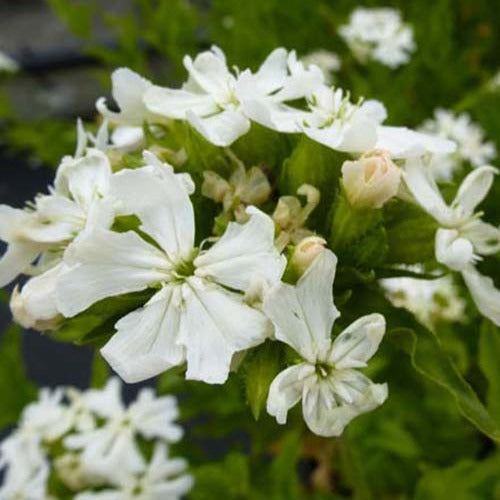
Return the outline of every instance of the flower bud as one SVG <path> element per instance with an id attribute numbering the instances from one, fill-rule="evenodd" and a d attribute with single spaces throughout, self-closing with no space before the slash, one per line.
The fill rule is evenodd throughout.
<path id="1" fill-rule="evenodd" d="M 351 205 L 356 208 L 380 208 L 391 198 L 397 194 L 400 184 L 401 172 L 399 167 L 393 163 L 388 152 L 381 150 L 375 150 L 363 155 L 358 161 L 347 161 L 342 164 L 342 179 L 346 195 Z"/>
<path id="2" fill-rule="evenodd" d="M 323 238 L 316 236 L 310 236 L 303 239 L 296 247 L 290 261 L 290 265 L 300 277 L 305 272 L 315 259 L 325 248 L 326 242 Z"/>

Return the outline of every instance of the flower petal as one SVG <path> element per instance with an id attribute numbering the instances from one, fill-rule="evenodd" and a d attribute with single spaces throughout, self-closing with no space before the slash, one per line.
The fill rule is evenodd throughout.
<path id="1" fill-rule="evenodd" d="M 113 97 L 120 109 L 120 112 L 114 112 L 108 109 L 105 103 L 105 99 L 101 98 L 97 101 L 96 106 L 98 111 L 112 122 L 128 125 L 142 125 L 148 113 L 143 101 L 143 97 L 146 91 L 152 86 L 151 82 L 128 68 L 119 68 L 112 73 L 112 91 Z"/>
<path id="2" fill-rule="evenodd" d="M 144 100 L 145 104 L 150 111 L 162 116 L 165 116 L 169 118 L 185 120 L 187 110 L 198 116 L 206 116 L 217 112 L 218 108 L 212 96 L 208 94 L 192 92 L 181 89 L 172 89 L 155 86 L 149 89 L 144 96 Z"/>
<path id="3" fill-rule="evenodd" d="M 184 348 L 176 343 L 179 332 L 179 325 L 180 287 L 167 285 L 163 289 L 154 295 L 144 307 L 128 314 L 119 320 L 115 327 L 117 331 L 101 350 L 101 354 L 126 383 L 133 383 L 148 379 L 182 363 L 185 359 Z"/>
<path id="4" fill-rule="evenodd" d="M 111 193 L 121 204 L 117 211 L 123 215 L 135 214 L 141 221 L 141 229 L 155 240 L 165 251 L 172 261 L 189 258 L 193 249 L 194 241 L 194 214 L 192 205 L 182 179 L 176 176 L 170 166 L 160 162 L 152 153 L 144 152 L 144 158 L 149 166 L 133 170 L 125 169 L 114 175 L 111 182 Z"/>
<path id="5" fill-rule="evenodd" d="M 319 436 L 330 437 L 341 435 L 346 425 L 358 415 L 372 410 L 383 403 L 387 397 L 387 384 L 374 384 L 366 377 L 354 370 L 343 370 L 343 380 L 333 383 L 329 380 L 324 380 L 309 387 L 304 388 L 302 407 L 304 419 L 310 430 Z M 353 403 L 345 403 L 337 404 L 339 387 L 335 387 L 341 383 L 346 384 L 349 389 Z"/>
<path id="6" fill-rule="evenodd" d="M 7 249 L 0 259 L 0 287 L 3 287 L 12 281 L 20 274 L 26 271 L 40 253 L 41 249 L 40 245 L 34 244 L 29 242 L 27 243 L 13 242 L 8 245 Z"/>
<path id="7" fill-rule="evenodd" d="M 287 368 L 278 374 L 273 380 L 270 386 L 267 401 L 267 413 L 274 416 L 279 424 L 285 424 L 287 419 L 287 414 L 289 410 L 299 402 L 302 396 L 304 381 L 313 374 L 314 377 L 314 366 L 306 363 L 301 363 Z"/>
<path id="8" fill-rule="evenodd" d="M 200 277 L 210 278 L 223 285 L 246 292 L 253 280 L 266 281 L 271 284 L 279 280 L 284 270 L 286 263 L 285 257 L 279 255 L 274 243 L 274 223 L 270 217 L 254 207 L 248 207 L 247 212 L 251 218 L 244 224 L 230 223 L 222 237 L 207 251 L 198 256 L 194 262 L 196 269 L 195 274 Z"/>
<path id="9" fill-rule="evenodd" d="M 272 322 L 275 328 L 275 337 L 291 346 L 305 359 L 312 363 L 316 362 L 320 353 L 326 353 L 330 346 L 330 335 L 333 324 L 339 313 L 334 305 L 332 290 L 337 260 L 336 256 L 329 250 L 324 250 L 316 258 L 305 274 L 301 277 L 296 286 L 280 283 L 272 288 L 264 297 L 263 310 Z"/>
<path id="10" fill-rule="evenodd" d="M 215 384 L 224 383 L 228 377 L 232 356 L 237 352 L 254 346 L 263 342 L 268 334 L 268 322 L 263 314 L 243 303 L 240 295 L 231 292 L 212 284 L 206 284 L 198 278 L 192 277 L 187 279 L 184 288 L 184 308 L 181 319 L 181 334 L 178 341 L 186 347 L 187 363 L 186 379 L 193 379 Z"/>
<path id="11" fill-rule="evenodd" d="M 500 228 L 494 226 L 477 219 L 460 230 L 461 234 L 472 242 L 475 252 L 480 255 L 492 255 L 500 251 Z"/>
<path id="12" fill-rule="evenodd" d="M 66 249 L 65 262 L 72 267 L 65 273 L 60 278 L 56 288 L 56 303 L 58 308 L 65 317 L 72 317 L 96 302 L 105 298 L 142 290 L 153 284 L 166 280 L 171 265 L 164 254 L 148 243 L 143 240 L 134 232 L 116 233 L 102 229 L 95 229 L 87 233 L 83 233 Z"/>
<path id="13" fill-rule="evenodd" d="M 335 340 L 332 346 L 331 353 L 329 357 L 329 361 L 334 364 L 336 369 L 365 367 L 367 362 L 376 352 L 384 334 L 386 325 L 385 318 L 380 314 L 375 313 L 361 317 L 348 326 Z"/>
<path id="14" fill-rule="evenodd" d="M 438 154 L 446 154 L 453 153 L 456 149 L 456 144 L 452 141 L 444 139 L 423 133 L 414 131 L 405 127 L 379 126 L 377 134 L 378 138 L 374 149 L 381 149 L 389 151 L 393 158 L 410 158 L 420 156 L 427 153 Z"/>
<path id="15" fill-rule="evenodd" d="M 240 137 L 247 133 L 250 128 L 250 121 L 239 111 L 226 110 L 203 118 L 196 115 L 191 111 L 186 111 L 186 118 L 190 125 L 194 128 L 209 142 L 217 146 L 225 147 L 229 146 Z"/>
<path id="16" fill-rule="evenodd" d="M 53 320 L 60 314 L 56 306 L 55 293 L 56 284 L 63 272 L 67 269 L 63 262 L 59 262 L 55 266 L 43 273 L 28 280 L 19 293 L 15 290 L 12 296 L 10 305 L 15 320 L 25 328 L 38 328 L 37 323 L 43 327 L 45 322 L 49 327 L 49 320 Z"/>
<path id="17" fill-rule="evenodd" d="M 468 266 L 462 273 L 463 278 L 478 309 L 483 315 L 492 321 L 495 325 L 500 327 L 500 290 L 496 288 L 492 279 L 479 273 L 473 266 Z"/>
<path id="18" fill-rule="evenodd" d="M 412 158 L 407 160 L 404 168 L 403 177 L 408 188 L 417 202 L 422 208 L 439 222 L 446 225 L 452 219 L 453 215 L 452 211 L 446 204 L 430 173 L 420 159 L 416 158 Z"/>
<path id="19" fill-rule="evenodd" d="M 456 271 L 462 271 L 465 267 L 474 262 L 474 248 L 472 242 L 465 238 L 461 237 L 458 231 L 453 229 L 445 229 L 441 228 L 437 230 L 435 238 L 435 255 L 437 261 Z"/>
<path id="20" fill-rule="evenodd" d="M 480 204 L 487 195 L 493 183 L 494 177 L 498 172 L 496 168 L 489 166 L 484 166 L 476 169 L 469 173 L 462 182 L 455 198 L 453 202 L 453 206 L 457 206 L 465 217 L 473 214 L 475 208 Z"/>

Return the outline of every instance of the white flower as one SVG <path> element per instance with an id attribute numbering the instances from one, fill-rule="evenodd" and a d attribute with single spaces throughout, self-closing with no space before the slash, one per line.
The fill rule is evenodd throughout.
<path id="1" fill-rule="evenodd" d="M 476 208 L 486 196 L 492 185 L 496 169 L 490 166 L 480 167 L 468 174 L 462 182 L 452 203 L 448 206 L 442 196 L 429 169 L 418 160 L 414 159 L 407 162 L 404 173 L 405 182 L 418 204 L 434 218 L 442 226 L 436 231 L 435 247 L 436 259 L 451 269 L 460 272 L 480 312 L 500 326 L 500 290 L 496 289 L 491 279 L 478 273 L 475 267 L 482 255 L 491 255 L 500 251 L 500 229 L 481 220 L 481 213 L 475 213 Z"/>
<path id="2" fill-rule="evenodd" d="M 247 70 L 237 74 L 232 73 L 227 66 L 223 52 L 216 47 L 198 54 L 194 61 L 188 55 L 184 59 L 184 64 L 189 74 L 189 79 L 181 89 L 171 89 L 154 86 L 145 93 L 144 102 L 150 111 L 169 118 L 186 120 L 202 135 L 213 144 L 220 146 L 227 146 L 249 131 L 250 119 L 269 127 L 274 128 L 275 121 L 279 121 L 281 114 L 285 112 L 286 124 L 295 132 L 296 124 L 288 120 L 288 108 L 284 103 L 288 101 L 303 98 L 308 92 L 323 81 L 321 71 L 315 67 L 305 70 L 293 52 L 289 54 L 282 48 L 277 49 L 271 53 L 255 74 Z"/>
<path id="3" fill-rule="evenodd" d="M 193 484 L 193 478 L 185 473 L 187 465 L 183 459 L 173 458 L 168 457 L 166 446 L 157 442 L 150 462 L 142 473 L 135 475 L 122 476 L 116 483 L 119 489 L 110 489 L 106 488 L 96 492 L 84 492 L 75 496 L 75 500 L 180 500 L 191 488 Z"/>
<path id="4" fill-rule="evenodd" d="M 60 260 L 54 258 L 54 252 L 58 252 L 86 227 L 94 225 L 109 225 L 113 217 L 112 207 L 103 198 L 107 191 L 111 174 L 111 169 L 107 157 L 100 151 L 92 149 L 88 151 L 86 156 L 77 159 L 70 157 L 64 158 L 57 172 L 54 187 L 48 195 L 39 195 L 31 206 L 24 210 L 16 209 L 6 205 L 0 205 L 0 239 L 8 243 L 7 250 L 0 260 L 0 285 L 4 286 L 17 277 L 18 274 L 29 271 L 31 263 L 45 251 L 45 263 L 54 265 Z"/>
<path id="5" fill-rule="evenodd" d="M 402 23 L 400 11 L 390 8 L 357 8 L 351 14 L 348 24 L 339 27 L 339 33 L 357 58 L 362 62 L 370 58 L 390 67 L 395 68 L 408 62 L 411 54 L 415 49 L 415 44 L 413 38 L 413 31 L 411 27 Z"/>
<path id="6" fill-rule="evenodd" d="M 58 439 L 71 429 L 73 422 L 67 411 L 67 407 L 63 404 L 64 392 L 61 388 L 52 390 L 45 388 L 40 390 L 38 400 L 25 407 L 21 416 L 18 433 L 44 441 L 52 442 Z"/>
<path id="7" fill-rule="evenodd" d="M 179 416 L 175 398 L 168 396 L 155 398 L 153 391 L 147 388 L 141 390 L 136 401 L 126 408 L 121 401 L 121 384 L 117 378 L 111 378 L 103 391 L 91 393 L 87 399 L 87 404 L 97 416 L 104 420 L 103 425 L 71 434 L 64 439 L 64 444 L 68 450 L 81 450 L 81 462 L 87 474 L 105 479 L 129 477 L 131 474 L 142 471 L 144 467 L 144 460 L 137 443 L 138 436 L 148 439 L 159 439 L 168 443 L 178 441 L 182 436 L 182 429 L 173 422 Z"/>
<path id="8" fill-rule="evenodd" d="M 352 419 L 360 414 L 371 410 L 383 403 L 387 396 L 387 384 L 374 384 L 356 369 L 364 367 L 376 351 L 385 331 L 385 319 L 379 314 L 364 316 L 353 323 L 332 342 L 331 331 L 333 324 L 339 313 L 333 303 L 332 289 L 337 259 L 331 251 L 324 249 L 295 286 L 279 283 L 265 296 L 263 308 L 275 327 L 275 335 L 277 339 L 290 345 L 302 357 L 303 361 L 284 370 L 274 379 L 270 387 L 267 403 L 267 410 L 281 424 L 285 423 L 289 409 L 301 400 L 304 419 L 311 431 L 321 436 L 338 436 Z"/>
<path id="9" fill-rule="evenodd" d="M 2 443 L 0 469 L 6 467 L 3 473 L 3 482 L 0 488 L 0 499 L 5 500 L 41 500 L 50 499 L 47 495 L 47 485 L 49 474 L 49 464 L 43 452 L 39 449 L 33 450 L 33 446 L 38 447 L 37 443 L 22 441 L 16 441 L 14 436 L 14 440 L 10 437 Z"/>
<path id="10" fill-rule="evenodd" d="M 319 254 L 323 252 L 327 244 L 326 240 L 318 236 L 307 236 L 298 243 L 295 248 L 289 262 L 290 267 L 294 269 L 296 273 L 300 276 L 306 271 L 315 260 Z"/>
<path id="11" fill-rule="evenodd" d="M 1 51 L 0 52 L 0 73 L 4 72 L 14 73 L 20 70 L 18 63 L 11 57 L 5 53 Z"/>
<path id="12" fill-rule="evenodd" d="M 408 277 L 400 277 L 381 279 L 380 283 L 390 301 L 397 307 L 404 307 L 413 313 L 425 326 L 432 327 L 438 322 L 459 322 L 465 320 L 465 302 L 459 293 L 459 288 L 455 285 L 452 276 L 449 275 L 434 279 L 420 279 Z M 418 267 L 412 270 L 423 272 L 424 268 Z"/>
<path id="13" fill-rule="evenodd" d="M 347 197 L 351 205 L 358 208 L 380 208 L 398 193 L 400 182 L 401 172 L 400 168 L 393 163 L 388 152 L 379 150 L 375 150 L 365 154 L 358 161 L 347 161 L 342 164 L 342 183 Z"/>
<path id="14" fill-rule="evenodd" d="M 426 121 L 422 126 L 422 130 L 442 138 L 453 140 L 457 145 L 457 149 L 453 155 L 439 155 L 433 158 L 431 166 L 438 180 L 450 180 L 455 170 L 465 161 L 471 163 L 474 168 L 488 163 L 494 159 L 497 154 L 495 146 L 492 142 L 485 140 L 485 134 L 482 128 L 477 124 L 472 121 L 471 117 L 468 113 L 464 113 L 456 115 L 451 111 L 443 109 L 437 109 L 434 113 L 434 118 Z"/>
<path id="15" fill-rule="evenodd" d="M 455 151 L 455 144 L 451 141 L 439 138 L 402 127 L 385 126 L 381 124 L 387 116 L 385 108 L 381 102 L 374 100 L 361 101 L 357 104 L 351 103 L 349 93 L 344 94 L 343 90 L 322 86 L 313 91 L 308 98 L 309 112 L 300 111 L 300 129 L 310 138 L 335 150 L 352 153 L 363 153 L 374 149 L 388 151 L 393 159 L 398 159 L 422 155 L 428 153 L 448 153 Z M 297 119 L 296 110 L 288 118 L 289 123 Z"/>
<path id="16" fill-rule="evenodd" d="M 332 73 L 340 70 L 341 66 L 341 61 L 339 57 L 336 53 L 324 49 L 320 49 L 307 54 L 300 59 L 306 68 L 312 65 L 316 66 L 322 70 L 325 83 L 330 84 L 332 80 Z"/>
<path id="17" fill-rule="evenodd" d="M 234 353 L 262 343 L 267 333 L 267 322 L 263 315 L 243 303 L 243 296 L 233 290 L 246 291 L 252 279 L 260 277 L 270 282 L 278 281 L 286 264 L 273 245 L 274 225 L 270 218 L 253 207 L 248 208 L 249 220 L 245 225 L 231 223 L 221 239 L 208 250 L 197 254 L 194 245 L 194 213 L 187 189 L 192 192 L 193 186 L 185 176 L 176 176 L 170 166 L 160 162 L 147 151 L 144 156 L 149 166 L 134 170 L 124 170 L 112 177 L 112 193 L 122 203 L 121 214 L 136 214 L 142 224 L 140 229 L 157 243 L 155 247 L 133 232 L 117 233 L 97 228 L 80 238 L 66 251 L 67 263 L 73 267 L 60 278 L 57 291 L 58 307 L 65 316 L 73 316 L 101 299 L 160 285 L 159 289 L 144 307 L 128 314 L 116 324 L 117 332 L 100 352 L 125 381 L 140 381 L 187 361 L 187 377 L 220 384 L 226 380 L 231 359 Z"/>

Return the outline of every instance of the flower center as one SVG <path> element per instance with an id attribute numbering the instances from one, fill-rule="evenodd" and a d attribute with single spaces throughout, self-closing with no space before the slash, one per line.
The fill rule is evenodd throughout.
<path id="1" fill-rule="evenodd" d="M 315 366 L 315 370 L 317 375 L 321 378 L 325 378 L 329 376 L 332 370 L 332 367 L 325 363 L 317 363 Z"/>

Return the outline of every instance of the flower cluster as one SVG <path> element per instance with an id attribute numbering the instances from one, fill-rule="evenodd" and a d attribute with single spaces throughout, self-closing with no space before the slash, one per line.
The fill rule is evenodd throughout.
<path id="1" fill-rule="evenodd" d="M 395 68 L 409 62 L 410 54 L 416 49 L 413 37 L 413 31 L 411 27 L 403 23 L 399 11 L 392 8 L 355 8 L 351 14 L 348 24 L 339 27 L 339 33 L 357 58 L 362 62 L 371 59 L 379 62 L 391 68 Z"/>
<path id="2" fill-rule="evenodd" d="M 458 145 L 454 153 L 446 155 L 438 155 L 433 159 L 431 167 L 437 180 L 450 180 L 455 172 L 461 167 L 464 162 L 470 163 L 474 168 L 488 163 L 495 159 L 497 155 L 495 145 L 491 142 L 485 140 L 485 133 L 480 126 L 472 121 L 471 117 L 467 112 L 456 115 L 452 112 L 444 109 L 436 109 L 433 118 L 426 121 L 421 127 L 422 131 L 444 138 L 452 140 Z"/>
<path id="3" fill-rule="evenodd" d="M 141 389 L 137 398 L 128 408 L 121 400 L 121 384 L 117 378 L 111 378 L 103 389 L 92 389 L 82 392 L 73 388 L 41 389 L 38 400 L 25 407 L 18 426 L 0 445 L 0 465 L 4 470 L 4 482 L 0 490 L 0 498 L 7 500 L 22 498 L 37 500 L 59 498 L 64 494 L 79 500 L 120 499 L 156 500 L 165 499 L 180 499 L 192 487 L 192 478 L 186 473 L 187 465 L 183 459 L 169 457 L 169 445 L 181 440 L 183 429 L 175 423 L 178 413 L 176 400 L 171 396 L 156 397 L 151 389 Z"/>
<path id="4" fill-rule="evenodd" d="M 256 72 L 229 69 L 221 49 L 215 48 L 183 61 L 190 76 L 181 89 L 160 88 L 124 67 L 113 73 L 113 95 L 120 111 L 111 111 L 103 98 L 96 105 L 105 120 L 95 137 L 86 133 L 80 123 L 77 153 L 62 160 L 49 193 L 38 197 L 23 210 L 0 205 L 0 238 L 9 245 L 0 262 L 0 285 L 5 285 L 22 273 L 33 275 L 20 290 L 16 286 L 10 303 L 15 319 L 26 327 L 52 331 L 77 316 L 90 315 L 101 303 L 116 311 L 101 354 L 126 383 L 142 381 L 178 366 L 185 368 L 185 378 L 222 385 L 246 353 L 269 340 L 294 353 L 270 385 L 266 410 L 284 424 L 289 409 L 301 400 L 305 422 L 312 431 L 323 436 L 337 436 L 353 418 L 382 404 L 387 396 L 387 385 L 373 383 L 360 371 L 376 351 L 385 331 L 385 319 L 381 314 L 355 315 L 343 331 L 333 323 L 339 315 L 332 292 L 337 263 L 330 238 L 310 222 L 324 197 L 335 191 L 349 214 L 378 214 L 398 196 L 401 202 L 416 204 L 436 220 L 436 263 L 461 274 L 480 312 L 499 324 L 500 302 L 492 280 L 478 272 L 475 266 L 481 255 L 489 255 L 499 250 L 499 229 L 481 221 L 474 208 L 487 194 L 494 176 L 493 167 L 481 166 L 465 179 L 450 207 L 441 195 L 428 164 L 429 158 L 454 152 L 454 142 L 401 127 L 385 126 L 386 111 L 382 103 L 372 100 L 352 102 L 348 92 L 325 86 L 321 70 L 314 65 L 304 66 L 293 53 L 276 48 Z M 292 143 L 327 152 L 329 160 L 318 167 L 314 155 L 307 157 L 311 173 L 320 168 L 338 173 L 335 185 L 315 184 L 315 176 L 290 188 L 276 189 L 275 178 L 266 168 L 266 151 L 260 151 L 263 162 L 248 168 L 235 153 L 239 144 L 252 151 L 260 146 L 245 134 L 251 130 L 285 134 Z M 189 140 L 224 159 L 223 170 L 208 157 L 199 159 L 209 165 L 194 165 Z M 200 219 L 207 218 L 198 192 L 220 212 L 210 220 L 211 234 L 200 232 Z M 86 448 L 88 436 L 66 440 L 77 449 Z M 346 219 L 332 231 L 356 230 L 351 219 Z M 114 309 L 117 302 L 133 297 L 128 306 Z"/>

